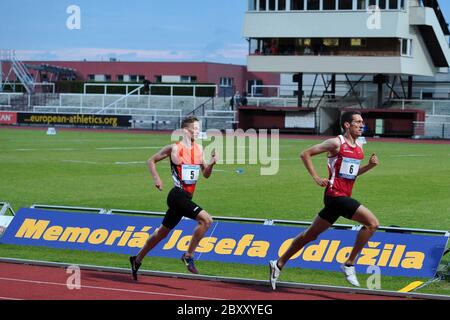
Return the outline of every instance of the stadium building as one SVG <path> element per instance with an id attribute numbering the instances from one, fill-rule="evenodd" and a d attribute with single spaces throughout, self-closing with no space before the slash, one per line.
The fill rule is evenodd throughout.
<path id="1" fill-rule="evenodd" d="M 406 109 L 404 100 L 431 98 L 449 99 L 448 70 L 450 60 L 449 39 L 450 31 L 437 1 L 421 0 L 249 0 L 242 33 L 249 41 L 248 70 L 256 72 L 281 72 L 281 86 L 273 88 L 273 93 L 280 97 L 297 96 L 297 107 L 307 107 L 307 110 L 292 112 L 278 111 L 278 120 L 285 123 L 285 129 L 304 129 L 321 133 L 336 131 L 337 107 L 355 107 L 367 110 L 370 130 L 375 134 L 375 123 L 379 123 L 379 134 L 413 135 L 413 122 L 423 122 L 425 116 L 412 110 L 401 114 L 392 110 L 374 114 L 371 109 L 392 109 L 401 105 L 403 110 L 419 105 L 410 100 Z M 261 110 L 244 110 L 241 117 L 247 121 L 250 113 L 261 114 Z M 436 105 L 421 105 L 433 109 L 432 117 L 439 114 L 435 114 Z M 406 120 L 405 126 L 399 124 L 398 119 Z M 259 124 L 249 121 L 248 126 Z M 419 131 L 425 130 L 422 123 Z M 441 85 L 435 84 L 439 78 Z M 415 132 L 421 136 L 425 132 Z M 443 116 L 449 115 L 448 109 Z M 322 106 L 322 112 L 316 112 Z"/>

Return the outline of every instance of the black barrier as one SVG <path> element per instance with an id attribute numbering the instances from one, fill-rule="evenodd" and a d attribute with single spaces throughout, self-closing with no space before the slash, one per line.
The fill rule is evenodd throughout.
<path id="1" fill-rule="evenodd" d="M 58 125 L 83 126 L 104 127 L 131 127 L 130 121 L 132 118 L 131 116 L 113 115 L 80 114 L 47 113 L 29 113 L 21 112 L 17 114 L 17 123 L 31 125 L 35 124 Z"/>

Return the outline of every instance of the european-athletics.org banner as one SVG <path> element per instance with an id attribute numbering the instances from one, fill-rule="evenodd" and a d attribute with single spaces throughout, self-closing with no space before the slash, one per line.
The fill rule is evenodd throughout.
<path id="1" fill-rule="evenodd" d="M 0 243 L 117 253 L 133 255 L 144 245 L 149 235 L 160 225 L 162 218 L 61 212 L 32 209 L 20 209 L 1 238 Z M 215 221 L 197 249 L 195 259 L 204 260 L 266 265 L 268 261 L 281 255 L 288 247 L 293 238 L 305 228 L 222 222 Z M 434 276 L 448 241 L 448 237 L 380 232 L 375 234 L 363 250 L 357 261 L 357 266 L 361 272 L 371 265 L 379 265 L 382 275 L 429 278 Z M 352 230 L 338 230 L 330 229 L 322 234 L 319 238 L 299 252 L 287 266 L 334 271 L 339 271 L 339 265 L 345 261 L 351 251 L 357 232 Z M 148 255 L 153 256 L 179 258 L 187 249 L 196 221 L 184 220 Z"/>
<path id="2" fill-rule="evenodd" d="M 131 125 L 129 121 L 133 118 L 131 116 L 113 115 L 80 114 L 47 113 L 37 113 L 19 112 L 17 115 L 17 123 L 22 124 L 36 124 L 57 125 L 90 126 L 95 127 L 97 126 L 102 127 L 130 127 Z"/>

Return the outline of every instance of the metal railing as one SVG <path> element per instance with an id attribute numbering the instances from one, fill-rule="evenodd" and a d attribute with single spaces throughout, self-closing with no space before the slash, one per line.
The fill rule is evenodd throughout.
<path id="1" fill-rule="evenodd" d="M 421 121 L 413 121 L 414 137 L 417 138 L 421 138 L 442 139 L 450 139 L 450 122 L 443 122 Z"/>
<path id="2" fill-rule="evenodd" d="M 298 86 L 295 84 L 289 84 L 285 85 L 252 85 L 251 90 L 249 97 L 262 97 L 262 95 L 257 92 L 264 92 L 264 88 L 267 91 L 271 90 L 275 90 L 276 94 L 269 96 L 280 98 L 280 97 L 287 98 L 294 98 L 294 92 L 298 90 Z M 305 97 L 314 96 L 321 96 L 324 92 L 327 86 L 323 84 L 309 85 L 305 85 L 305 83 L 302 87 L 304 91 Z M 336 86 L 335 92 L 326 94 L 332 94 L 336 96 L 342 96 L 346 95 L 349 91 L 347 87 Z M 356 89 L 358 95 L 362 97 L 363 89 Z"/>
<path id="3" fill-rule="evenodd" d="M 54 210 L 94 212 L 101 214 L 118 214 L 131 215 L 154 216 L 161 217 L 165 215 L 165 212 L 118 209 L 92 208 L 61 206 L 38 204 L 34 204 L 29 208 L 38 209 L 47 209 Z M 309 221 L 300 221 L 276 219 L 258 218 L 251 218 L 227 216 L 213 216 L 213 219 L 217 221 L 233 221 L 247 223 L 257 223 L 267 225 L 276 225 L 274 224 L 285 225 L 308 226 L 313 223 Z M 450 235 L 448 230 L 438 230 L 414 228 L 391 227 L 381 226 L 377 230 L 389 232 L 406 232 L 422 234 L 430 234 L 450 236 Z M 342 229 L 360 230 L 363 226 L 355 224 L 334 224 L 331 228 Z"/>
<path id="4" fill-rule="evenodd" d="M 419 108 L 425 110 L 427 114 L 434 115 L 450 115 L 450 100 L 432 100 L 410 99 L 411 100 L 405 99 L 392 99 L 391 102 L 393 103 L 392 107 L 400 106 L 402 110 L 406 109 L 415 108 Z"/>
<path id="5" fill-rule="evenodd" d="M 33 79 L 25 65 L 19 60 L 17 58 L 14 50 L 2 49 L 0 52 L 0 61 L 12 62 L 12 69 L 25 88 L 28 93 L 34 93 L 35 85 Z"/>
<path id="6" fill-rule="evenodd" d="M 162 116 L 164 115 L 171 116 L 170 112 L 171 113 L 177 116 L 182 117 L 182 110 L 178 109 L 165 109 L 131 108 L 116 108 L 112 114 L 121 115 L 143 116 L 152 115 L 158 115 Z M 53 113 L 68 113 L 91 114 L 98 114 L 98 107 L 91 107 L 69 106 L 34 106 L 33 109 L 34 112 Z"/>
<path id="7" fill-rule="evenodd" d="M 123 84 L 105 83 L 85 83 L 83 89 L 83 94 L 89 94 L 86 89 L 89 87 L 102 87 L 104 88 L 103 93 L 104 95 L 108 94 L 108 88 L 111 87 L 125 87 L 125 94 L 127 95 L 129 92 L 129 88 L 131 87 L 135 88 L 144 86 L 140 83 L 131 84 Z M 93 94 L 97 94 L 95 93 L 90 93 Z M 140 94 L 140 93 L 141 92 L 137 93 Z"/>
<path id="8" fill-rule="evenodd" d="M 126 99 L 135 92 L 140 91 L 140 89 L 144 87 L 144 85 L 142 85 L 128 93 L 115 101 L 106 106 L 97 112 L 95 113 L 98 114 L 99 114 L 107 110 L 111 107 L 114 106 L 114 107 L 117 113 L 117 103 L 119 103 L 121 101 Z"/>
<path id="9" fill-rule="evenodd" d="M 9 210 L 14 217 L 15 213 L 15 212 L 10 204 L 11 203 L 4 202 L 0 202 L 0 216 L 5 215 Z"/>
<path id="10" fill-rule="evenodd" d="M 277 97 L 248 97 L 248 105 L 253 105 L 258 107 L 263 106 L 272 106 L 293 107 L 299 107 L 297 98 Z M 302 99 L 303 103 L 302 104 L 306 106 L 308 102 L 314 106 L 314 102 L 319 102 L 321 97 L 311 98 L 312 99 L 304 98 Z"/>
<path id="11" fill-rule="evenodd" d="M 212 102 L 212 107 L 214 110 L 214 101 L 215 101 L 214 97 L 212 97 L 202 103 L 187 114 L 188 115 L 196 115 L 196 112 L 200 110 L 201 110 L 201 115 L 204 116 L 205 114 L 205 105 L 206 107 L 207 103 Z"/>
<path id="12" fill-rule="evenodd" d="M 11 106 L 11 99 L 15 97 L 18 97 L 24 95 L 21 93 L 0 93 L 0 106 Z"/>
<path id="13" fill-rule="evenodd" d="M 33 78 L 30 74 L 25 66 L 16 56 L 16 52 L 13 50 L 0 50 L 0 60 L 10 62 L 12 63 L 12 68 L 17 77 L 23 85 L 28 93 L 34 92 L 35 85 L 34 84 Z"/>
<path id="14" fill-rule="evenodd" d="M 174 95 L 174 88 L 187 88 L 191 87 L 193 90 L 192 96 L 196 96 L 197 88 L 214 88 L 215 94 L 214 96 L 217 97 L 218 95 L 218 85 L 212 85 L 204 84 L 204 85 L 185 83 L 187 84 L 173 84 L 155 83 L 149 85 L 149 92 L 151 93 L 151 89 L 155 87 L 166 87 L 170 88 L 170 95 Z M 84 83 L 84 89 L 83 93 L 87 95 L 87 87 L 104 87 L 103 94 L 108 94 L 108 87 L 125 87 L 125 94 L 129 94 L 129 87 L 137 87 L 143 85 L 140 83 L 126 83 L 122 84 L 114 83 Z"/>
<path id="15" fill-rule="evenodd" d="M 60 94 L 60 101 L 59 105 L 71 105 L 78 104 L 82 106 L 94 103 L 104 108 L 112 102 L 107 100 L 113 99 L 112 104 L 116 103 L 123 103 L 126 107 L 134 105 L 138 105 L 142 107 L 152 108 L 154 105 L 161 109 L 161 105 L 167 105 L 167 109 L 184 109 L 190 111 L 197 106 L 196 103 L 200 100 L 205 99 L 209 100 L 213 98 L 215 106 L 220 98 L 183 96 L 153 95 L 130 94 L 126 95 L 116 94 Z"/>

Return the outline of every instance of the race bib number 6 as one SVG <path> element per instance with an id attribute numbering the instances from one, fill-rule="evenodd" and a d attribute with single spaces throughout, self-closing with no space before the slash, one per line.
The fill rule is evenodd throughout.
<path id="1" fill-rule="evenodd" d="M 197 182 L 199 175 L 200 170 L 200 166 L 198 165 L 182 165 L 182 179 L 185 184 L 194 184 Z"/>
<path id="2" fill-rule="evenodd" d="M 342 161 L 341 167 L 339 172 L 339 176 L 346 179 L 355 180 L 358 174 L 359 169 L 361 160 L 354 159 L 350 158 L 346 158 L 344 157 Z"/>

